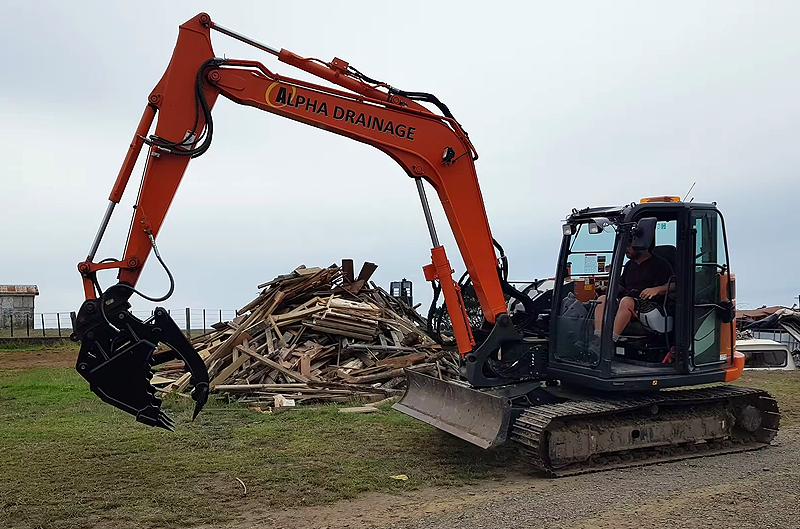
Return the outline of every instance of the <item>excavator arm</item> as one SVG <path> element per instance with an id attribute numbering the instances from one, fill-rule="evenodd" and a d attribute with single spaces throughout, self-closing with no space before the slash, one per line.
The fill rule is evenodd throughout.
<path id="1" fill-rule="evenodd" d="M 325 62 L 267 46 L 216 24 L 203 12 L 180 26 L 177 42 L 166 71 L 149 96 L 147 104 L 109 198 L 109 204 L 86 260 L 78 264 L 86 298 L 76 317 L 74 339 L 82 343 L 76 368 L 101 399 L 136 416 L 141 423 L 172 429 L 172 420 L 163 412 L 150 382 L 152 365 L 180 357 L 191 371 L 196 416 L 207 399 L 209 381 L 206 366 L 164 308 L 157 307 L 152 318 L 143 322 L 130 313 L 128 299 L 135 293 L 151 301 L 164 301 L 175 287 L 172 275 L 170 292 L 162 298 L 148 297 L 136 290 L 137 281 L 152 251 L 161 262 L 155 241 L 190 160 L 206 153 L 214 136 L 212 109 L 220 96 L 239 104 L 249 106 L 371 145 L 393 158 L 417 184 L 432 241 L 431 262 L 423 268 L 426 280 L 439 282 L 448 309 L 459 351 L 467 360 L 467 378 L 478 385 L 490 385 L 474 352 L 483 350 L 483 358 L 502 343 L 519 339 L 507 317 L 503 283 L 475 168 L 477 154 L 466 133 L 444 104 L 430 94 L 403 91 L 370 79 L 341 59 Z M 458 285 L 453 279 L 451 266 L 436 234 L 424 190 L 423 180 L 433 187 L 440 199 L 488 325 L 503 328 L 477 347 L 470 328 Z M 143 147 L 147 148 L 146 164 L 123 258 L 93 261 L 116 204 L 120 202 Z M 210 41 L 213 29 L 276 56 L 280 60 L 340 87 L 333 88 L 276 74 L 258 61 L 216 58 Z M 118 283 L 102 291 L 96 272 L 118 268 Z M 430 102 L 443 111 L 440 116 L 419 103 Z M 167 344 L 172 352 L 155 354 L 159 342 Z M 147 136 L 157 115 L 154 134 Z"/>

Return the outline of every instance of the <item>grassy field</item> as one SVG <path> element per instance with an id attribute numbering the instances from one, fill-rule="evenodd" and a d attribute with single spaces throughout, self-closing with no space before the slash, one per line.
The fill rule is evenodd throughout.
<path id="1" fill-rule="evenodd" d="M 71 368 L 37 368 L 0 371 L 0 466 L 3 478 L 0 482 L 0 523 L 1 527 L 70 528 L 102 526 L 129 527 L 157 527 L 184 526 L 202 522 L 222 522 L 246 504 L 264 508 L 318 504 L 351 497 L 366 491 L 393 491 L 429 485 L 458 485 L 499 473 L 513 464 L 512 452 L 487 453 L 451 438 L 419 422 L 387 408 L 377 414 L 341 414 L 334 408 L 267 415 L 238 407 L 210 403 L 192 424 L 189 402 L 175 397 L 165 404 L 178 423 L 174 434 L 146 427 L 97 399 Z M 406 481 L 391 478 L 402 473 L 409 477 Z M 247 486 L 247 497 L 238 479 Z"/>
<path id="2" fill-rule="evenodd" d="M 270 415 L 254 412 L 239 406 L 211 402 L 194 423 L 190 422 L 191 402 L 175 396 L 164 404 L 178 424 L 174 433 L 149 428 L 133 421 L 132 417 L 100 402 L 71 367 L 30 367 L 0 369 L 0 526 L 29 528 L 138 527 L 184 527 L 200 523 L 222 523 L 243 510 L 305 506 L 349 498 L 368 491 L 395 491 L 435 485 L 461 485 L 522 470 L 513 451 L 484 452 L 384 406 L 380 413 L 362 415 L 340 414 L 335 407 Z M 738 383 L 769 389 L 780 401 L 784 427 L 800 426 L 800 406 L 796 401 L 800 386 L 800 373 L 746 373 Z M 406 481 L 391 478 L 401 473 L 409 477 Z"/>

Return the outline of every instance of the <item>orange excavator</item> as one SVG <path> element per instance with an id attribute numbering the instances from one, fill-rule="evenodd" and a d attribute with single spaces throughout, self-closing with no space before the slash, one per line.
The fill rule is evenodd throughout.
<path id="1" fill-rule="evenodd" d="M 434 304 L 442 293 L 447 327 L 461 353 L 461 381 L 449 381 L 408 370 L 408 390 L 394 408 L 485 449 L 511 443 L 522 449 L 531 465 L 554 476 L 759 448 L 769 445 L 778 430 L 780 415 L 775 399 L 763 390 L 726 384 L 740 377 L 745 359 L 736 349 L 734 277 L 731 273 L 723 216 L 714 203 L 684 202 L 678 197 L 655 197 L 616 206 L 573 209 L 563 222 L 561 248 L 554 277 L 519 291 L 508 282 L 508 257 L 491 232 L 476 172 L 477 150 L 446 105 L 430 93 L 405 91 L 369 77 L 338 57 L 328 63 L 269 46 L 215 23 L 206 12 L 182 23 L 168 68 L 153 89 L 109 197 L 109 204 L 85 261 L 78 264 L 86 297 L 75 318 L 73 339 L 81 343 L 76 369 L 102 400 L 135 416 L 140 423 L 172 430 L 174 426 L 150 382 L 154 365 L 181 358 L 190 374 L 195 418 L 208 399 L 209 379 L 205 364 L 164 308 L 158 306 L 146 321 L 132 315 L 129 300 L 135 294 L 158 304 L 172 295 L 174 280 L 158 251 L 156 239 L 189 162 L 209 150 L 214 134 L 212 111 L 219 97 L 353 139 L 379 149 L 396 161 L 416 184 L 432 242 L 431 262 L 422 269 L 434 287 Z M 94 261 L 102 238 L 143 147 L 148 154 L 123 257 Z M 318 84 L 276 74 L 258 61 L 215 57 L 211 41 L 212 30 L 250 45 L 337 87 Z M 437 192 L 467 271 L 458 282 L 438 238 L 425 192 L 425 182 Z M 169 276 L 171 288 L 163 298 L 148 297 L 135 288 L 151 251 Z M 649 257 L 669 271 L 666 282 L 638 292 L 627 270 Z M 96 274 L 116 268 L 118 282 L 103 291 Z M 467 300 L 480 309 L 479 319 L 467 313 Z"/>

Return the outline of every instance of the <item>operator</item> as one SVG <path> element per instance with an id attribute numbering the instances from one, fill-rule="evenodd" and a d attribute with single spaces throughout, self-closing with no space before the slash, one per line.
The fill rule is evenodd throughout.
<path id="1" fill-rule="evenodd" d="M 618 342 L 622 333 L 628 325 L 634 315 L 645 327 L 664 329 L 666 315 L 658 310 L 659 305 L 654 301 L 675 289 L 675 282 L 671 281 L 674 275 L 673 268 L 669 262 L 648 250 L 636 250 L 629 245 L 626 249 L 626 255 L 629 259 L 620 278 L 619 290 L 622 295 L 613 325 L 613 341 Z M 604 295 L 599 297 L 595 315 L 595 336 L 599 337 L 601 333 L 602 320 L 606 299 Z"/>

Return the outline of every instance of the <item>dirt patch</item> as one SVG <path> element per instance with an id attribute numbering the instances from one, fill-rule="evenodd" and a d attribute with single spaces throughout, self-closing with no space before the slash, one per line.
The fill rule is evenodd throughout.
<path id="1" fill-rule="evenodd" d="M 514 474 L 507 479 L 482 482 L 471 486 L 453 487 L 428 487 L 417 490 L 390 494 L 382 493 L 366 493 L 353 500 L 336 502 L 328 505 L 279 510 L 260 508 L 251 500 L 231 507 L 241 513 L 236 520 L 226 525 L 204 525 L 195 529 L 240 529 L 249 528 L 270 529 L 274 528 L 289 529 L 360 529 L 389 527 L 393 524 L 417 520 L 421 516 L 431 516 L 442 515 L 456 511 L 468 511 L 473 507 L 501 497 L 505 494 L 545 489 L 550 486 L 545 479 Z"/>
<path id="2" fill-rule="evenodd" d="M 66 348 L 58 349 L 20 350 L 10 350 L 0 351 L 0 369 L 24 369 L 38 367 L 74 367 L 78 353 L 78 349 Z"/>

